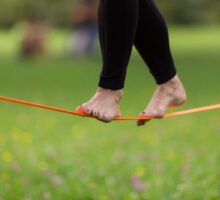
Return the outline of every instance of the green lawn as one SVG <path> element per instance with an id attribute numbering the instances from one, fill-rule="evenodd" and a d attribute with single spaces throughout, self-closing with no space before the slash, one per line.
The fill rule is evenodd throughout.
<path id="1" fill-rule="evenodd" d="M 193 200 L 220 199 L 220 110 L 211 111 L 161 120 L 155 120 L 140 128 L 136 127 L 134 122 L 115 122 L 108 124 L 104 124 L 97 121 L 29 107 L 4 102 L 0 102 L 0 200 L 95 200 Z M 73 109 L 78 105 L 86 100 L 94 93 L 100 68 L 100 60 L 97 56 L 86 59 L 70 59 L 63 56 L 60 49 L 64 49 L 65 43 L 65 32 L 54 32 L 48 43 L 48 47 L 53 50 L 53 56 L 47 58 L 23 61 L 16 56 L 19 35 L 13 30 L 9 32 L 0 31 L 0 71 L 0 95 L 13 97 L 68 109 Z M 212 104 L 220 103 L 220 42 L 219 38 L 220 28 L 214 27 L 204 27 L 178 28 L 172 27 L 171 32 L 171 41 L 178 70 L 188 92 L 188 102 L 179 110 Z M 155 83 L 138 55 L 134 52 L 128 71 L 124 98 L 121 103 L 122 112 L 124 116 L 137 116 L 139 112 L 143 110 L 150 98 L 155 88 Z"/>

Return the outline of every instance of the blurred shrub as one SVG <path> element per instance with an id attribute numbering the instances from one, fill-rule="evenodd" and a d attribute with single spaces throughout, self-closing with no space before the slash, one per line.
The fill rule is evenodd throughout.
<path id="1" fill-rule="evenodd" d="M 173 0 L 165 0 L 167 1 L 161 0 L 157 0 L 161 8 L 161 9 L 165 14 L 167 18 L 170 22 L 181 24 L 185 24 L 204 23 L 216 23 L 220 22 L 220 1 L 218 0 L 183 0 L 179 1 Z"/>
<path id="2" fill-rule="evenodd" d="M 10 27 L 18 21 L 20 21 L 30 15 L 35 15 L 40 18 L 45 18 L 54 24 L 60 26 L 66 26 L 68 23 L 68 13 L 71 7 L 76 0 L 0 0 L 0 27 Z M 165 15 L 168 20 L 173 23 L 187 24 L 200 23 L 215 23 L 220 22 L 220 0 L 183 0 L 179 1 L 175 0 L 156 0 L 158 3 L 162 11 Z"/>
<path id="3" fill-rule="evenodd" d="M 70 0 L 38 0 L 34 1 L 28 0 L 1 0 L 0 3 L 0 27 L 9 27 L 16 23 L 17 22 L 23 20 L 28 17 L 34 17 L 36 18 L 49 20 L 52 23 L 59 26 L 63 26 L 67 24 L 68 22 L 68 16 L 69 10 L 73 4 L 74 1 Z"/>

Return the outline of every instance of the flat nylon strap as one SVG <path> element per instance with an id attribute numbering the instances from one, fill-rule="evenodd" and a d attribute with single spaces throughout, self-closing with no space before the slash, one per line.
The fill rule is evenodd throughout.
<path id="1" fill-rule="evenodd" d="M 0 96 L 0 100 L 14 103 L 21 104 L 28 106 L 40 108 L 54 111 L 79 116 L 91 118 L 94 118 L 91 116 L 89 116 L 81 113 L 63 109 L 49 106 L 43 105 L 42 104 L 25 101 L 19 99 L 9 98 L 11 97 Z M 166 114 L 163 118 L 170 118 L 176 116 L 189 114 L 194 113 L 211 110 L 218 109 L 220 109 L 220 104 L 213 104 L 215 105 L 210 105 L 202 107 L 185 110 L 171 113 L 170 114 Z M 146 116 L 146 118 L 140 117 L 125 117 L 115 118 L 114 121 L 126 121 L 130 120 L 130 121 L 134 120 L 145 119 L 153 119 L 151 118 Z"/>

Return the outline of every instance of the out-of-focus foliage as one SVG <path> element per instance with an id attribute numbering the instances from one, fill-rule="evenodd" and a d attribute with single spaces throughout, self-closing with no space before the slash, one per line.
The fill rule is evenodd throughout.
<path id="1" fill-rule="evenodd" d="M 68 12 L 71 7 L 77 0 L 28 0 L 0 0 L 0 27 L 8 27 L 23 19 L 28 15 L 33 14 L 38 15 L 38 17 L 45 18 L 49 20 L 53 23 L 60 26 L 65 26 L 68 22 Z M 183 24 L 198 23 L 215 23 L 220 22 L 220 0 L 183 0 L 179 1 L 173 0 L 156 0 L 159 6 L 166 17 L 170 22 Z"/>
<path id="2" fill-rule="evenodd" d="M 68 22 L 68 14 L 75 1 L 69 0 L 38 0 L 34 1 L 30 0 L 1 0 L 0 3 L 0 27 L 8 27 L 14 24 L 19 21 L 23 20 L 28 17 L 36 17 L 40 19 L 44 19 L 48 20 L 54 24 L 61 26 L 62 25 L 66 25 Z"/>
<path id="3" fill-rule="evenodd" d="M 163 12 L 169 20 L 170 21 L 174 23 L 184 24 L 203 23 L 216 23 L 220 22 L 220 1 L 218 0 L 183 0 L 179 1 L 173 0 L 157 0 L 157 1 Z"/>

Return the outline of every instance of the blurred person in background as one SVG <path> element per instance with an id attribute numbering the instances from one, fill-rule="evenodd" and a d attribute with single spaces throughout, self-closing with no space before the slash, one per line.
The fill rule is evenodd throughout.
<path id="1" fill-rule="evenodd" d="M 97 33 L 97 8 L 96 1 L 94 0 L 78 0 L 78 1 L 73 7 L 70 12 L 70 19 L 72 28 L 71 33 L 69 44 L 70 46 L 70 54 L 73 55 L 87 55 L 91 53 L 93 49 Z"/>
<path id="2" fill-rule="evenodd" d="M 32 15 L 31 15 L 26 18 L 24 28 L 24 32 L 21 44 L 21 55 L 24 57 L 41 56 L 45 54 L 45 48 L 46 36 L 47 30 L 45 24 L 42 23 L 36 16 Z"/>
<path id="3" fill-rule="evenodd" d="M 154 118 L 162 118 L 165 114 L 168 108 L 182 105 L 186 100 L 186 92 L 177 74 L 176 68 L 172 57 L 170 49 L 168 31 L 166 23 L 155 4 L 153 0 L 100 0 L 98 20 L 99 20 L 99 34 L 103 61 L 102 70 L 97 90 L 94 96 L 87 102 L 81 105 L 77 110 L 86 114 L 94 117 L 103 122 L 108 122 L 121 115 L 119 103 L 122 98 L 126 72 L 133 45 L 134 45 L 145 62 L 154 78 L 157 85 L 155 92 L 150 102 L 146 107 L 144 111 L 140 116 L 144 116 Z M 147 120 L 142 119 L 137 121 L 137 125 L 144 125 Z"/>

